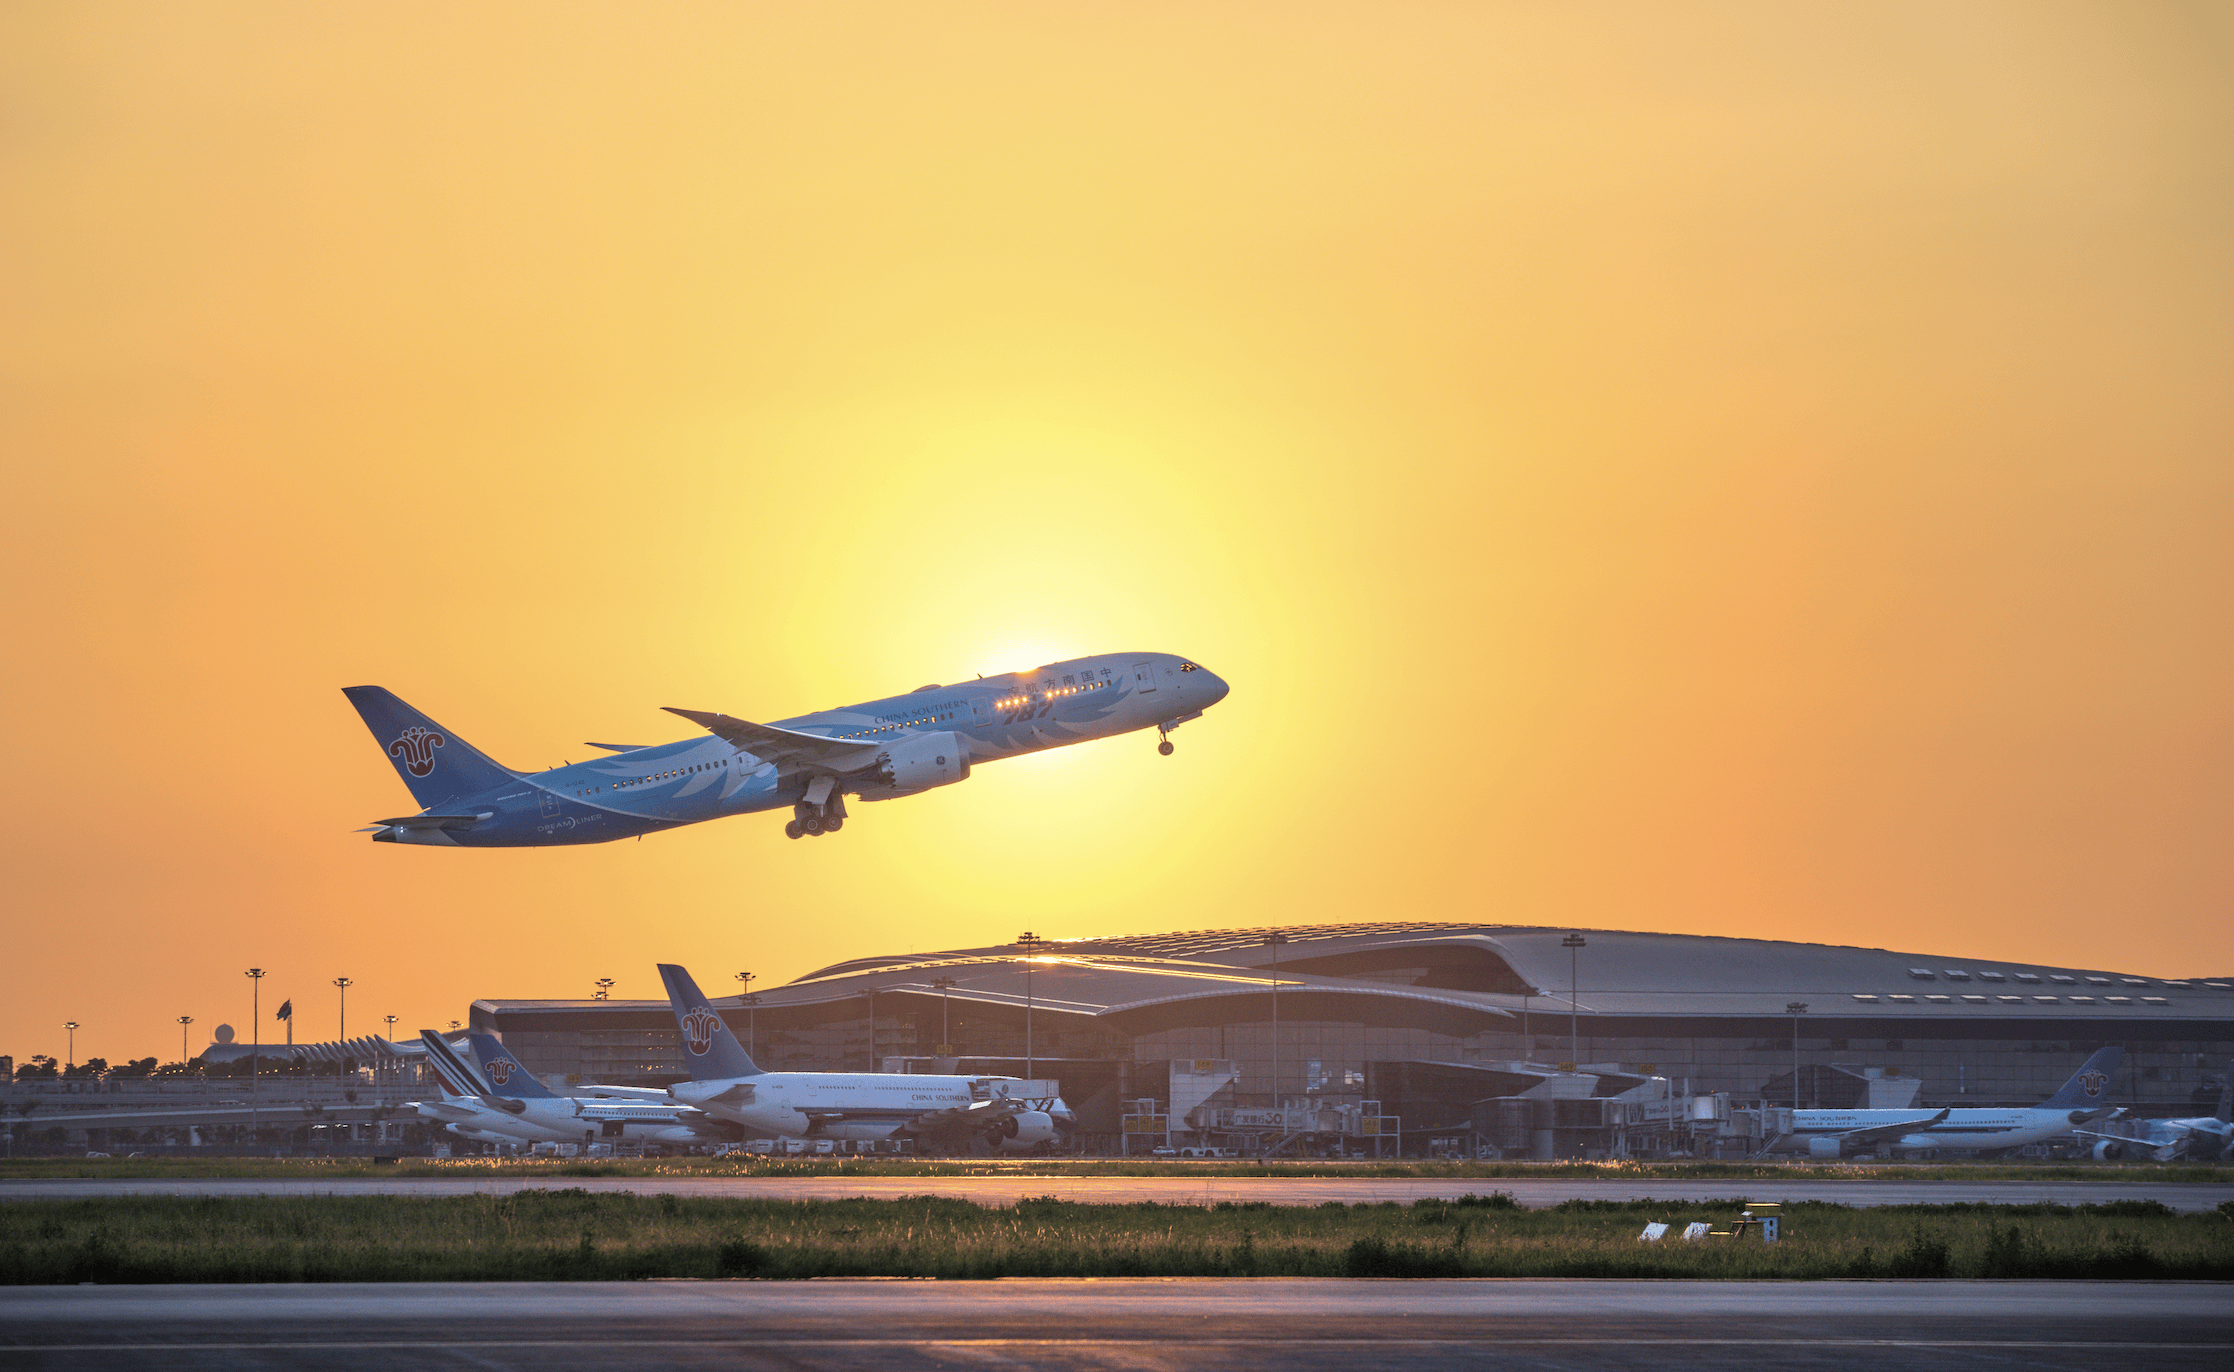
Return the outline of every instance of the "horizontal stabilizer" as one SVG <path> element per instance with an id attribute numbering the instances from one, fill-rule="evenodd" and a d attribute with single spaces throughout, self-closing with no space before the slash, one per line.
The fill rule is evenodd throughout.
<path id="1" fill-rule="evenodd" d="M 405 829 L 443 829 L 468 827 L 491 816 L 494 812 L 482 812 L 475 814 L 463 814 L 441 815 L 428 814 L 379 820 L 376 825 Z"/>
<path id="2" fill-rule="evenodd" d="M 663 707 L 783 771 L 801 767 L 841 772 L 872 766 L 880 750 L 877 744 L 831 738 L 738 719 L 720 713 Z"/>
<path id="3" fill-rule="evenodd" d="M 621 753 L 639 750 L 652 745 L 623 745 L 590 741 L 586 741 L 585 746 L 591 747 L 610 752 Z"/>

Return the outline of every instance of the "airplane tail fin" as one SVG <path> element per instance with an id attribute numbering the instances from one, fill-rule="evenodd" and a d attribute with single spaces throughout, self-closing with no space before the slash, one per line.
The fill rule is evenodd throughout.
<path id="1" fill-rule="evenodd" d="M 436 1030 L 422 1030 L 420 1036 L 428 1063 L 442 1083 L 446 1092 L 453 1096 L 471 1098 L 490 1094 L 488 1087 L 456 1053 Z"/>
<path id="2" fill-rule="evenodd" d="M 714 1010 L 687 971 L 677 964 L 658 964 L 680 1027 L 685 1065 L 694 1080 L 722 1080 L 763 1074 L 718 1012 Z"/>
<path id="3" fill-rule="evenodd" d="M 506 769 L 390 692 L 376 685 L 344 688 L 345 693 L 375 737 L 390 756 L 400 777 L 423 808 L 430 808 L 478 794 L 514 780 L 518 774 Z"/>
<path id="4" fill-rule="evenodd" d="M 467 1035 L 473 1057 L 483 1077 L 492 1084 L 495 1094 L 520 1099 L 557 1099 L 557 1094 L 546 1087 L 492 1035 L 478 1032 Z"/>
<path id="5" fill-rule="evenodd" d="M 2043 1102 L 2041 1108 L 2079 1108 L 2107 1106 L 2110 1102 L 2109 1091 L 2110 1081 L 2122 1059 L 2123 1047 L 2113 1045 L 2096 1051 L 2056 1093 Z"/>

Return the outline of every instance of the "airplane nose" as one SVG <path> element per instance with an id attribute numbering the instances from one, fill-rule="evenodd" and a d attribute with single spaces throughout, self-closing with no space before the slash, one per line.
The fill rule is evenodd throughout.
<path id="1" fill-rule="evenodd" d="M 1223 678 L 1214 673 L 1207 673 L 1208 698 L 1204 703 L 1206 707 L 1222 701 L 1230 692 L 1230 686 Z"/>

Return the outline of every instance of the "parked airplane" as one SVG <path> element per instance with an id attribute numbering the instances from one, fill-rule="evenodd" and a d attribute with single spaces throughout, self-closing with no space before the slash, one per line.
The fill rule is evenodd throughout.
<path id="1" fill-rule="evenodd" d="M 1074 1126 L 1072 1114 L 1058 1097 L 1031 1101 L 1011 1092 L 1026 1085 L 1017 1078 L 870 1073 L 770 1073 L 758 1067 L 683 967 L 659 964 L 679 1024 L 690 1080 L 668 1088 L 675 1101 L 740 1124 L 752 1137 L 855 1139 L 910 1138 L 939 1151 L 964 1151 L 978 1144 L 1015 1152 L 1043 1147 Z"/>
<path id="2" fill-rule="evenodd" d="M 506 768 L 376 685 L 344 689 L 422 808 L 421 814 L 380 820 L 368 829 L 375 841 L 463 847 L 534 846 L 605 842 L 734 814 L 790 807 L 789 837 L 837 832 L 847 817 L 846 795 L 873 802 L 907 796 L 968 778 L 972 765 L 1151 727 L 1164 736 L 1227 696 L 1228 684 L 1194 662 L 1163 654 L 1131 653 L 1068 660 L 1030 671 L 917 690 L 907 694 L 763 724 L 712 712 L 669 708 L 712 735 L 659 745 L 588 744 L 617 756 L 527 774 Z M 1168 756 L 1174 747 L 1165 736 L 1158 749 Z"/>
<path id="3" fill-rule="evenodd" d="M 581 1099 L 557 1096 L 523 1069 L 507 1072 L 502 1088 L 484 1077 L 432 1029 L 421 1034 L 428 1062 L 446 1088 L 443 1100 L 418 1102 L 413 1109 L 423 1118 L 439 1121 L 457 1134 L 477 1141 L 509 1144 L 623 1142 L 682 1144 L 734 1141 L 742 1136 L 735 1128 L 698 1111 L 679 1108 L 674 1104 Z"/>
<path id="4" fill-rule="evenodd" d="M 2145 1155 L 2157 1163 L 2177 1160 L 2212 1161 L 2227 1157 L 2234 1148 L 2234 1064 L 2230 1064 L 2222 1084 L 2216 1116 L 2121 1121 L 2112 1128 L 2123 1132 L 2076 1130 L 2079 1135 L 2095 1140 L 2092 1151 L 2098 1159 L 2113 1160 L 2132 1155 Z"/>
<path id="5" fill-rule="evenodd" d="M 2076 1126 L 2107 1116 L 2109 1082 L 2122 1056 L 2122 1048 L 2114 1046 L 2098 1050 L 2058 1091 L 2036 1107 L 2025 1109 L 1944 1108 L 1932 1114 L 1890 1110 L 1794 1110 L 1792 1132 L 1772 1146 L 1772 1151 L 1803 1151 L 1816 1158 L 1835 1158 L 1867 1151 L 1905 1152 L 1927 1150 L 2002 1151 L 2073 1133 Z"/>

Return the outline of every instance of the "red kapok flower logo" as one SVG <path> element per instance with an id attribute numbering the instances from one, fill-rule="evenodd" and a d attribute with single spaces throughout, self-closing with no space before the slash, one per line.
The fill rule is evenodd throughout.
<path id="1" fill-rule="evenodd" d="M 2099 1096 L 2107 1086 L 2109 1080 L 2108 1075 L 2098 1071 L 2082 1072 L 2078 1080 L 2085 1095 L 2091 1098 Z"/>
<path id="2" fill-rule="evenodd" d="M 713 1012 L 705 1009 L 697 1009 L 686 1014 L 681 1021 L 685 1033 L 687 1050 L 694 1056 L 702 1056 L 708 1052 L 721 1021 Z"/>
<path id="3" fill-rule="evenodd" d="M 389 745 L 387 751 L 401 762 L 414 777 L 426 777 L 433 771 L 435 765 L 434 750 L 447 744 L 444 735 L 413 725 Z"/>
<path id="4" fill-rule="evenodd" d="M 490 1062 L 489 1067 L 491 1078 L 494 1084 L 501 1087 L 507 1084 L 513 1065 L 510 1061 L 502 1060 Z"/>

